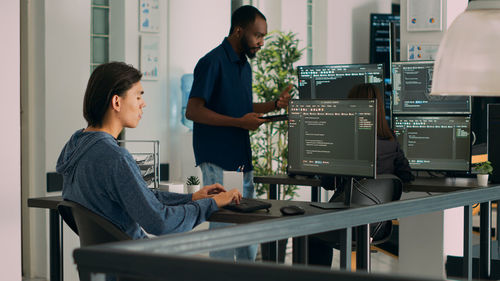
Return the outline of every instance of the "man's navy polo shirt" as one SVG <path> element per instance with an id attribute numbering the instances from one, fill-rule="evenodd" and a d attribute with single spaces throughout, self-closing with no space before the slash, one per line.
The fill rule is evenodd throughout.
<path id="1" fill-rule="evenodd" d="M 198 61 L 194 71 L 194 81 L 189 98 L 196 97 L 206 100 L 205 106 L 216 113 L 237 118 L 241 117 L 248 113 L 253 112 L 252 83 L 252 75 L 251 68 L 245 56 L 238 57 L 226 37 L 221 44 Z M 206 162 L 218 165 L 225 170 L 235 170 L 240 166 L 244 165 L 244 171 L 252 170 L 249 131 L 235 127 L 213 126 L 202 124 L 195 122 L 193 129 L 193 146 L 197 165 Z"/>

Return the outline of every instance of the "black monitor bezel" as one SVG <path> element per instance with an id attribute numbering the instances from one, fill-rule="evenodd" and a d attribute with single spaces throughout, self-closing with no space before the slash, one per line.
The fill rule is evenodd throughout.
<path id="1" fill-rule="evenodd" d="M 394 112 L 394 96 L 395 92 L 394 85 L 394 67 L 399 65 L 426 64 L 432 64 L 434 68 L 435 61 L 431 60 L 416 60 L 414 61 L 406 61 L 392 62 L 390 69 L 391 73 L 390 73 L 392 88 L 390 105 L 391 115 L 468 115 L 472 114 L 472 100 L 471 96 L 468 96 L 469 100 L 469 111 L 451 111 L 447 112 L 439 111 L 430 112 L 430 111 L 426 112 L 404 111 L 398 112 Z"/>
<path id="2" fill-rule="evenodd" d="M 368 101 L 370 100 L 374 101 L 374 114 L 375 118 L 374 131 L 375 129 L 374 138 L 374 145 L 375 143 L 374 151 L 374 155 L 373 176 L 357 175 L 350 174 L 328 173 L 317 173 L 305 171 L 290 170 L 289 166 L 290 164 L 290 152 L 288 149 L 287 158 L 287 172 L 289 176 L 297 176 L 295 175 L 304 176 L 345 176 L 352 177 L 365 178 L 376 179 L 377 165 L 377 144 L 378 140 L 377 129 L 377 99 L 345 99 L 294 99 L 293 101 L 305 102 L 312 101 L 333 101 L 362 100 Z M 289 150 L 289 145 L 290 137 L 289 132 L 287 135 L 287 144 Z M 288 132 L 290 130 L 289 126 L 290 126 L 288 122 Z M 289 116 L 291 115 L 289 110 Z"/>
<path id="3" fill-rule="evenodd" d="M 472 129 L 472 122 L 470 122 L 469 141 L 469 165 L 468 170 L 445 169 L 423 169 L 415 168 L 410 166 L 410 167 L 413 171 L 434 172 L 448 172 L 465 173 L 470 174 L 471 170 L 472 163 L 472 143 L 471 139 Z M 453 114 L 439 115 L 426 115 L 404 114 L 395 114 L 397 115 L 393 115 L 392 123 L 394 127 L 395 122 L 394 121 L 395 116 L 396 117 L 410 117 L 408 118 L 422 117 L 426 118 L 431 117 L 469 117 L 469 120 L 472 120 L 472 116 L 470 114 L 468 115 L 457 115 Z M 405 157 L 408 158 L 406 154 L 405 153 Z M 394 128 L 393 126 L 393 130 L 395 130 Z M 397 137 L 396 140 L 397 142 Z"/>

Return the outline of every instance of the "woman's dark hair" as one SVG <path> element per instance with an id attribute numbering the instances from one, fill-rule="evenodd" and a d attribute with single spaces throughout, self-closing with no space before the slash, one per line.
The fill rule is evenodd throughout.
<path id="1" fill-rule="evenodd" d="M 83 114 L 89 126 L 101 128 L 104 116 L 109 107 L 111 100 L 114 95 L 123 96 L 135 83 L 139 82 L 142 76 L 141 72 L 132 66 L 121 62 L 110 62 L 98 66 L 91 75 L 88 82 L 84 98 L 83 109 Z"/>
<path id="2" fill-rule="evenodd" d="M 385 117 L 384 101 L 381 94 L 379 90 L 375 85 L 368 83 L 364 84 L 359 84 L 355 86 L 349 91 L 348 98 L 357 99 L 371 98 L 371 99 L 375 98 L 377 101 L 377 136 L 386 139 L 394 140 L 394 137 Z"/>
<path id="3" fill-rule="evenodd" d="M 231 17 L 231 25 L 229 33 L 229 35 L 231 35 L 236 27 L 239 26 L 243 28 L 246 28 L 249 24 L 254 22 L 257 16 L 261 17 L 262 19 L 266 20 L 265 16 L 256 8 L 253 6 L 249 5 L 245 5 L 240 7 L 234 11 Z"/>

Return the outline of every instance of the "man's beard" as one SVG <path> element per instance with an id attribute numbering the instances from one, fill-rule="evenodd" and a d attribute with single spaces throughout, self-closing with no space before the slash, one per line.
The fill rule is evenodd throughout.
<path id="1" fill-rule="evenodd" d="M 256 52 L 252 52 L 253 49 L 260 49 L 258 48 L 252 48 L 250 47 L 246 38 L 246 36 L 243 36 L 240 41 L 241 45 L 243 49 L 243 53 L 250 59 L 252 59 L 256 56 L 257 50 Z"/>

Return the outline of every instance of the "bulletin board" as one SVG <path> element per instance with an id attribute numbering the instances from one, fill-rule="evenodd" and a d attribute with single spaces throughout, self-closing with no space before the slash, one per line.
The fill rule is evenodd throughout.
<path id="1" fill-rule="evenodd" d="M 407 5 L 407 32 L 420 31 L 442 31 L 442 0 L 408 0 Z"/>
<path id="2" fill-rule="evenodd" d="M 160 40 L 159 36 L 147 35 L 142 35 L 140 42 L 140 68 L 143 75 L 142 80 L 157 80 L 159 76 L 158 72 L 160 63 L 159 61 L 160 51 Z"/>
<path id="3" fill-rule="evenodd" d="M 160 31 L 160 6 L 159 0 L 140 0 L 139 5 L 139 32 L 149 32 L 156 33 Z"/>

